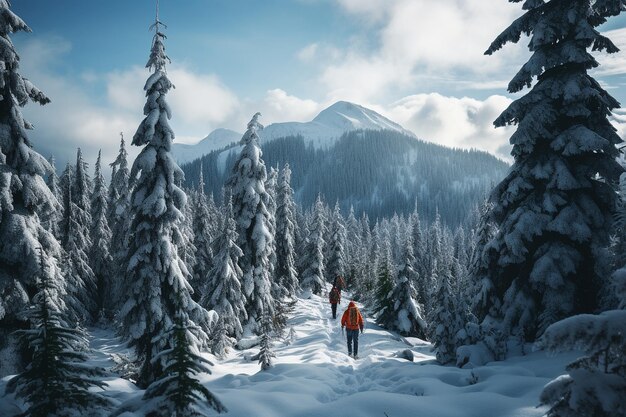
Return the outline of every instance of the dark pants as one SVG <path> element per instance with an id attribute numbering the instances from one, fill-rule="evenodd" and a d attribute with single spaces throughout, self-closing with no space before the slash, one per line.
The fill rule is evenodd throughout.
<path id="1" fill-rule="evenodd" d="M 350 355 L 354 354 L 355 356 L 358 355 L 358 344 L 359 330 L 354 330 L 346 329 L 347 340 L 348 354 Z"/>
<path id="2" fill-rule="evenodd" d="M 332 318 L 335 319 L 336 319 L 337 308 L 337 304 L 335 303 L 331 303 L 332 314 Z"/>

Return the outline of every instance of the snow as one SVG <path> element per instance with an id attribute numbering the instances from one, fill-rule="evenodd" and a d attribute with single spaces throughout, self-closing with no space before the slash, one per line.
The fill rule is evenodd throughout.
<path id="1" fill-rule="evenodd" d="M 416 338 L 402 338 L 377 326 L 371 319 L 367 320 L 365 332 L 359 339 L 361 359 L 356 361 L 348 357 L 338 321 L 330 318 L 330 307 L 325 298 L 313 295 L 308 299 L 299 299 L 286 327 L 293 327 L 295 336 L 291 344 L 279 340 L 274 343 L 275 360 L 273 368 L 262 372 L 254 357 L 258 352 L 258 346 L 242 351 L 231 351 L 222 362 L 209 354 L 203 355 L 213 363 L 212 375 L 199 374 L 200 381 L 229 409 L 228 417 L 252 416 L 259 417 L 305 417 L 386 416 L 393 417 L 419 415 L 434 417 L 539 417 L 545 413 L 546 407 L 537 407 L 542 389 L 550 381 L 564 372 L 565 365 L 579 355 L 575 353 L 548 355 L 542 351 L 470 369 L 442 366 L 435 363 L 428 343 Z M 91 328 L 91 364 L 111 368 L 114 364 L 110 357 L 130 355 L 131 351 L 122 345 L 112 329 Z M 124 379 L 112 376 L 103 379 L 109 384 L 105 393 L 117 404 L 132 398 L 139 399 L 143 392 Z M 414 357 L 414 363 L 398 357 L 398 352 L 409 348 Z M 5 397 L 0 405 L 4 411 L 13 406 L 10 397 Z M 4 391 L 7 377 L 0 381 L 0 392 Z M 140 417 L 127 412 L 126 417 Z M 348 305 L 344 301 L 339 310 Z M 346 301 L 350 294 L 343 294 Z"/>

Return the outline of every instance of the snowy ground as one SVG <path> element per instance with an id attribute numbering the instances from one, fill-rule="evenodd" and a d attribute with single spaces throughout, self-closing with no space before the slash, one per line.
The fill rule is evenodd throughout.
<path id="1" fill-rule="evenodd" d="M 546 409 L 536 407 L 541 389 L 552 378 L 562 373 L 565 365 L 573 359 L 574 354 L 553 356 L 540 352 L 469 370 L 440 366 L 435 363 L 429 345 L 416 339 L 406 340 L 380 328 L 368 318 L 365 333 L 360 339 L 359 361 L 348 357 L 339 322 L 330 318 L 330 307 L 324 298 L 314 296 L 307 300 L 299 300 L 288 324 L 295 329 L 296 339 L 291 345 L 276 341 L 275 350 L 277 357 L 274 368 L 261 373 L 258 363 L 245 360 L 257 352 L 256 347 L 246 351 L 235 351 L 225 360 L 220 362 L 207 355 L 215 364 L 212 375 L 203 375 L 201 379 L 229 409 L 229 416 L 278 417 L 343 417 L 347 416 L 392 417 L 425 416 L 432 417 L 519 417 L 542 416 Z M 92 329 L 92 359 L 95 364 L 109 368 L 113 366 L 112 356 L 128 353 L 109 330 Z M 109 385 L 107 393 L 118 402 L 142 393 L 133 384 L 121 378 L 111 377 L 106 379 Z M 394 353 L 409 348 L 414 352 L 415 363 L 394 357 Z M 2 407 L 10 407 L 6 400 L 0 403 L 0 415 L 4 415 Z M 4 391 L 5 378 L 0 383 L 0 392 Z M 344 301 L 338 310 L 342 311 L 348 305 Z"/>

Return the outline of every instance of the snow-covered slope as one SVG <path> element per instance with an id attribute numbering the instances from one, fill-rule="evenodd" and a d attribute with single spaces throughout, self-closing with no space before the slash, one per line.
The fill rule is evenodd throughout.
<path id="1" fill-rule="evenodd" d="M 412 136 L 416 136 L 398 124 L 372 110 L 356 104 L 344 101 L 339 101 L 321 112 L 311 122 L 290 122 L 274 123 L 267 126 L 259 133 L 261 141 L 265 142 L 282 137 L 301 135 L 306 142 L 318 147 L 327 147 L 331 145 L 344 133 L 351 131 L 364 129 L 397 131 Z M 174 144 L 172 149 L 175 159 L 181 164 L 192 161 L 214 150 L 219 149 L 234 142 L 238 142 L 242 135 L 231 130 L 225 129 L 217 129 L 204 139 L 195 145 Z"/>
<path id="2" fill-rule="evenodd" d="M 273 346 L 277 356 L 274 368 L 262 372 L 257 362 L 246 359 L 258 353 L 258 348 L 233 352 L 224 360 L 219 360 L 210 355 L 205 356 L 215 364 L 212 375 L 203 374 L 197 377 L 229 408 L 228 417 L 346 417 L 398 417 L 403 416 L 456 417 L 499 417 L 503 416 L 540 417 L 545 413 L 546 407 L 537 407 L 539 395 L 544 385 L 564 371 L 564 367 L 576 357 L 575 353 L 554 355 L 538 352 L 472 369 L 436 365 L 430 352 L 430 345 L 417 339 L 400 337 L 377 326 L 371 318 L 367 318 L 365 333 L 360 337 L 359 360 L 355 361 L 347 356 L 345 342 L 338 321 L 330 318 L 330 307 L 325 297 L 314 297 L 299 300 L 287 326 L 294 328 L 295 337 L 292 343 L 277 340 Z M 91 364 L 111 368 L 116 360 L 130 353 L 115 336 L 115 330 L 91 329 Z M 143 392 L 128 381 L 112 375 L 104 379 L 109 385 L 105 392 L 116 404 L 133 398 L 139 399 Z M 0 398 L 0 415 L 11 416 L 18 406 L 10 396 Z M 395 357 L 394 353 L 408 348 L 414 353 L 415 363 Z M 8 378 L 2 378 L 0 382 L 1 394 Z M 123 417 L 141 417 L 137 414 L 126 413 Z M 345 301 L 340 306 L 340 311 L 347 306 Z"/>
<path id="3" fill-rule="evenodd" d="M 172 152 L 176 160 L 179 164 L 192 161 L 214 150 L 220 149 L 230 144 L 238 142 L 241 138 L 243 134 L 227 129 L 219 128 L 210 133 L 210 134 L 195 145 L 173 143 Z"/>

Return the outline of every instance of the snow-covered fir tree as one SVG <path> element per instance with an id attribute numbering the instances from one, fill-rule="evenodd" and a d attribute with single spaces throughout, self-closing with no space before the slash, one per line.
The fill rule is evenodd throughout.
<path id="1" fill-rule="evenodd" d="M 46 182 L 51 193 L 56 199 L 58 203 L 56 210 L 45 213 L 42 217 L 43 222 L 47 230 L 53 234 L 57 240 L 61 240 L 61 234 L 59 228 L 63 214 L 63 205 L 61 204 L 63 200 L 63 194 L 60 185 L 60 179 L 56 171 L 55 159 L 53 155 L 48 159 L 52 170 L 48 175 Z"/>
<path id="2" fill-rule="evenodd" d="M 193 290 L 188 281 L 190 274 L 179 254 L 179 248 L 174 244 L 182 240 L 179 229 L 184 219 L 182 212 L 187 199 L 185 193 L 177 186 L 183 174 L 171 156 L 170 151 L 174 134 L 168 122 L 172 113 L 164 97 L 173 86 L 166 74 L 166 64 L 168 60 L 163 42 L 165 35 L 160 31 L 161 25 L 157 18 L 149 60 L 146 67 L 153 71 L 144 87 L 147 99 L 144 109 L 145 118 L 139 126 L 133 138 L 133 146 L 144 146 L 131 168 L 130 181 L 133 185 L 130 210 L 132 218 L 126 273 L 127 284 L 125 292 L 128 298 L 120 312 L 123 333 L 135 348 L 138 359 L 142 362 L 138 381 L 140 385 L 147 386 L 163 375 L 166 358 L 156 359 L 159 352 L 173 348 L 172 337 L 160 337 L 174 325 L 179 307 L 189 319 L 189 327 L 198 329 L 194 335 L 189 335 L 190 343 L 195 349 L 208 343 L 207 332 L 211 325 L 211 318 L 206 310 L 192 300 L 191 294 Z"/>
<path id="3" fill-rule="evenodd" d="M 361 231 L 360 224 L 355 215 L 354 208 L 352 205 L 346 222 L 346 253 L 347 263 L 344 281 L 345 281 L 347 287 L 351 289 L 359 278 L 360 273 L 360 257 L 363 250 L 363 244 L 361 238 Z"/>
<path id="4" fill-rule="evenodd" d="M 263 126 L 257 121 L 261 113 L 256 113 L 248 124 L 247 129 L 241 140 L 242 150 L 234 165 L 232 174 L 228 181 L 228 185 L 231 189 L 234 217 L 237 224 L 238 244 L 243 253 L 239 261 L 240 266 L 243 272 L 243 289 L 247 299 L 248 320 L 253 330 L 257 332 L 259 326 L 258 322 L 264 314 L 274 316 L 274 301 L 271 294 L 270 262 L 272 257 L 273 237 L 270 230 L 271 224 L 270 214 L 267 208 L 269 197 L 265 187 L 267 176 L 265 166 L 259 144 L 259 138 L 257 132 Z"/>
<path id="5" fill-rule="evenodd" d="M 564 2 L 551 1 L 527 1 L 524 5 L 525 13 L 497 37 L 485 54 L 492 54 L 509 42 L 517 42 L 523 33 L 531 36 L 529 46 L 532 56 L 509 83 L 508 90 L 512 94 L 531 86 L 536 76 L 537 82 L 526 95 L 514 101 L 494 122 L 495 126 L 518 125 L 512 137 L 514 164 L 509 174 L 493 191 L 490 199 L 495 205 L 490 218 L 498 227 L 497 234 L 484 248 L 490 276 L 494 284 L 495 300 L 502 305 L 502 314 L 497 318 L 505 334 L 517 336 L 521 340 L 532 341 L 551 324 L 573 314 L 594 311 L 598 306 L 598 291 L 606 284 L 600 273 L 605 257 L 601 249 L 607 245 L 612 212 L 615 205 L 615 185 L 622 170 L 616 159 L 618 152 L 616 145 L 622 141 L 607 118 L 619 104 L 587 72 L 599 65 L 588 49 L 615 53 L 619 49 L 595 28 L 625 8 L 621 0 Z M 489 303 L 484 310 L 492 310 Z"/>
<path id="6" fill-rule="evenodd" d="M 261 366 L 261 370 L 267 370 L 273 367 L 273 360 L 276 356 L 273 351 L 271 334 L 272 330 L 271 319 L 268 315 L 262 318 L 261 329 L 261 334 L 260 349 L 258 359 L 258 361 Z"/>
<path id="7" fill-rule="evenodd" d="M 61 205 L 59 227 L 59 231 L 60 237 L 59 242 L 65 242 L 67 234 L 67 227 L 68 227 L 66 211 L 69 207 L 72 183 L 75 173 L 73 165 L 68 162 L 61 175 L 59 180 L 59 184 L 61 193 L 61 199 L 58 201 Z"/>
<path id="8" fill-rule="evenodd" d="M 331 219 L 329 227 L 331 231 L 330 235 L 330 239 L 328 243 L 330 256 L 326 265 L 327 277 L 328 280 L 333 281 L 336 277 L 340 276 L 344 277 L 346 275 L 347 263 L 345 248 L 346 244 L 346 230 L 343 217 L 338 203 L 336 203 Z"/>
<path id="9" fill-rule="evenodd" d="M 90 235 L 92 243 L 89 257 L 92 269 L 95 275 L 97 286 L 98 295 L 97 299 L 98 313 L 106 305 L 105 300 L 110 297 L 112 285 L 110 272 L 112 267 L 113 259 L 110 253 L 111 238 L 112 234 L 108 221 L 108 192 L 101 169 L 101 151 L 99 151 L 94 174 L 94 186 L 91 198 L 91 216 L 92 222 Z"/>
<path id="10" fill-rule="evenodd" d="M 51 279 L 44 266 L 49 263 L 41 250 L 38 292 L 33 298 L 33 304 L 29 310 L 30 329 L 17 331 L 25 346 L 33 352 L 31 360 L 25 371 L 12 378 L 7 385 L 7 390 L 23 400 L 27 407 L 22 415 L 32 417 L 71 416 L 85 415 L 96 416 L 108 415 L 107 409 L 110 405 L 110 400 L 101 394 L 90 389 L 96 387 L 103 388 L 107 384 L 96 378 L 104 376 L 104 369 L 85 365 L 87 354 L 83 352 L 88 344 L 86 334 L 79 329 L 67 327 L 62 313 L 65 309 L 63 302 L 64 289 L 61 282 Z"/>
<path id="11" fill-rule="evenodd" d="M 430 273 L 426 266 L 426 257 L 425 240 L 419 213 L 417 209 L 417 201 L 416 206 L 409 219 L 409 226 L 411 230 L 413 243 L 414 243 L 415 265 L 415 269 L 419 280 L 414 283 L 417 293 L 417 301 L 425 307 L 428 296 L 427 279 Z"/>
<path id="12" fill-rule="evenodd" d="M 197 249 L 194 243 L 195 239 L 194 222 L 194 210 L 196 202 L 196 196 L 193 190 L 188 190 L 188 195 L 186 204 L 182 208 L 183 218 L 178 228 L 178 232 L 173 235 L 173 241 L 179 250 L 179 255 L 187 269 L 190 273 L 189 282 L 193 288 L 197 288 L 199 283 L 195 282 L 195 277 L 193 274 L 197 261 Z M 193 298 L 197 301 L 200 295 L 194 293 Z M 182 181 L 177 185 L 181 186 Z"/>
<path id="13" fill-rule="evenodd" d="M 326 220 L 324 216 L 324 205 L 319 195 L 311 216 L 312 216 L 308 224 L 308 229 L 307 246 L 302 256 L 304 256 L 303 263 L 305 267 L 304 271 L 301 276 L 301 287 L 310 290 L 315 294 L 321 294 L 325 284 L 324 271 L 325 262 L 324 255 L 324 248 L 326 244 L 324 240 L 324 236 L 326 227 Z"/>
<path id="14" fill-rule="evenodd" d="M 0 364 L 0 369 L 9 373 L 15 372 L 20 361 L 13 353 L 14 337 L 9 335 L 15 330 L 26 325 L 27 318 L 22 313 L 30 305 L 32 295 L 36 293 L 36 281 L 38 274 L 37 249 L 42 248 L 50 266 L 46 270 L 47 278 L 53 281 L 62 281 L 57 265 L 61 249 L 56 239 L 42 224 L 41 219 L 50 218 L 59 207 L 57 200 L 45 184 L 43 176 L 51 174 L 52 166 L 34 150 L 26 132 L 33 126 L 21 116 L 21 108 L 31 101 L 44 105 L 51 102 L 45 95 L 19 73 L 19 56 L 10 38 L 13 33 L 22 31 L 30 32 L 30 28 L 16 15 L 11 11 L 8 1 L 0 0 L 0 94 L 2 98 L 0 104 L 0 336 L 9 338 L 2 354 L 7 360 Z"/>
<path id="15" fill-rule="evenodd" d="M 86 165 L 82 157 L 82 152 L 78 148 L 76 164 L 73 171 L 74 176 L 69 178 L 66 197 L 67 201 L 63 221 L 65 231 L 63 245 L 66 255 L 64 266 L 64 272 L 67 282 L 68 307 L 70 320 L 75 323 L 89 321 L 97 316 L 98 304 L 98 295 L 96 277 L 90 265 L 90 260 L 89 256 L 92 249 L 92 242 L 90 236 L 90 232 L 92 220 L 90 210 L 89 182 L 85 171 Z"/>
<path id="16" fill-rule="evenodd" d="M 309 234 L 309 225 L 310 217 L 302 209 L 302 207 L 296 205 L 296 222 L 297 226 L 295 232 L 296 258 L 295 257 L 296 268 L 300 282 L 302 282 L 302 276 L 307 267 L 306 263 L 307 259 L 305 255 L 309 244 L 308 238 Z"/>
<path id="17" fill-rule="evenodd" d="M 396 269 L 393 260 L 391 245 L 388 237 L 384 236 L 383 240 L 379 246 L 379 253 L 377 253 L 377 270 L 378 276 L 373 301 L 375 314 L 377 315 L 377 322 L 384 326 L 390 326 L 393 321 L 395 321 L 394 306 L 396 300 L 393 299 L 396 276 Z"/>
<path id="18" fill-rule="evenodd" d="M 501 316 L 500 301 L 496 294 L 496 288 L 489 274 L 489 261 L 486 257 L 486 251 L 483 250 L 495 235 L 495 228 L 491 221 L 489 216 L 492 206 L 489 202 L 485 202 L 480 209 L 480 217 L 478 225 L 478 231 L 476 235 L 475 249 L 472 253 L 469 263 L 470 273 L 470 282 L 472 297 L 470 304 L 471 310 L 480 322 L 490 322 L 494 319 Z"/>
<path id="19" fill-rule="evenodd" d="M 427 332 L 428 328 L 422 306 L 417 302 L 417 294 L 413 283 L 418 280 L 417 273 L 414 268 L 415 262 L 415 258 L 413 253 L 414 247 L 411 231 L 410 229 L 405 236 L 403 261 L 400 268 L 391 297 L 393 303 L 393 307 L 388 314 L 381 315 L 381 320 L 386 318 L 384 326 L 396 331 L 405 336 L 416 336 L 425 340 L 427 336 Z"/>
<path id="20" fill-rule="evenodd" d="M 277 192 L 276 229 L 276 276 L 280 286 L 285 290 L 285 295 L 291 297 L 295 297 L 299 288 L 298 274 L 296 268 L 295 260 L 296 256 L 295 247 L 295 232 L 296 226 L 294 194 L 290 184 L 291 170 L 287 163 L 280 174 Z"/>
<path id="21" fill-rule="evenodd" d="M 612 275 L 612 290 L 618 300 L 618 309 L 605 311 L 597 315 L 584 314 L 570 317 L 549 326 L 536 345 L 551 352 L 574 351 L 582 351 L 586 354 L 566 366 L 567 374 L 558 377 L 545 386 L 540 398 L 541 403 L 551 407 L 546 416 L 551 417 L 574 417 L 591 415 L 602 417 L 626 415 L 626 268 L 622 267 Z"/>
<path id="22" fill-rule="evenodd" d="M 280 282 L 275 274 L 277 260 L 276 249 L 276 218 L 277 204 L 276 200 L 277 196 L 278 176 L 278 169 L 271 167 L 265 185 L 268 197 L 267 210 L 269 214 L 268 219 L 268 230 L 270 235 L 274 237 L 270 242 L 271 247 L 269 250 L 270 255 L 269 260 L 269 274 L 271 281 L 271 295 L 274 300 L 279 300 L 283 297 L 285 290 L 280 286 Z"/>
<path id="23" fill-rule="evenodd" d="M 201 288 L 207 280 L 211 269 L 213 265 L 213 259 L 214 255 L 212 246 L 214 237 L 211 224 L 215 219 L 210 212 L 208 200 L 204 192 L 204 177 L 201 169 L 198 186 L 193 203 L 194 207 L 192 211 L 193 240 L 193 244 L 195 248 L 195 263 L 193 267 L 193 275 L 192 284 L 197 288 Z"/>
<path id="24" fill-rule="evenodd" d="M 245 308 L 245 297 L 242 290 L 241 283 L 244 274 L 238 264 L 239 259 L 243 254 L 241 250 L 237 245 L 237 239 L 236 224 L 232 216 L 232 204 L 230 200 L 226 204 L 225 215 L 223 223 L 223 229 L 218 238 L 216 246 L 219 250 L 213 261 L 213 267 L 207 275 L 206 283 L 202 291 L 201 305 L 207 309 L 216 311 L 219 316 L 220 325 L 228 335 L 239 339 L 243 333 L 242 323 L 247 321 L 247 312 Z"/>
<path id="25" fill-rule="evenodd" d="M 211 334 L 211 351 L 215 356 L 219 358 L 223 358 L 231 347 L 233 339 L 228 335 L 223 321 L 220 316 L 215 326 L 214 330 Z"/>
<path id="26" fill-rule="evenodd" d="M 456 321 L 454 316 L 455 308 L 455 304 L 454 293 L 452 287 L 452 279 L 449 268 L 444 265 L 440 266 L 436 259 L 433 265 L 433 272 L 432 281 L 437 283 L 437 287 L 432 295 L 433 299 L 431 303 L 432 308 L 428 316 L 430 339 L 433 345 L 433 349 L 436 353 L 436 358 L 440 363 L 445 364 L 454 361 L 456 356 L 456 334 L 458 330 Z"/>
<path id="27" fill-rule="evenodd" d="M 115 161 L 110 164 L 112 171 L 111 182 L 109 188 L 109 212 L 108 216 L 112 234 L 111 240 L 110 253 L 113 259 L 111 267 L 112 289 L 110 296 L 106 301 L 105 309 L 111 317 L 126 300 L 126 284 L 125 280 L 126 274 L 126 259 L 128 254 L 129 232 L 131 218 L 128 214 L 130 210 L 130 202 L 129 171 L 124 136 L 120 133 L 121 137 L 119 151 Z"/>
<path id="28" fill-rule="evenodd" d="M 550 410 L 545 414 L 549 417 L 573 417 L 586 416 L 609 417 L 626 415 L 626 309 L 606 311 L 598 315 L 583 314 L 567 318 L 551 325 L 545 332 L 539 341 L 538 346 L 553 352 L 572 350 L 585 351 L 584 356 L 569 364 L 566 368 L 567 373 L 546 384 L 540 397 L 541 403 L 550 406 Z"/>
<path id="29" fill-rule="evenodd" d="M 139 408 L 148 417 L 169 417 L 173 416 L 196 417 L 203 417 L 229 411 L 215 395 L 199 382 L 195 375 L 202 373 L 211 373 L 209 367 L 212 363 L 198 354 L 194 348 L 195 341 L 190 339 L 189 335 L 202 331 L 185 319 L 184 317 L 179 317 L 168 333 L 161 336 L 167 338 L 167 343 L 172 346 L 162 351 L 154 358 L 164 363 L 163 375 L 150 384 L 146 389 L 142 399 L 145 403 Z M 127 411 L 139 411 L 123 406 L 112 416 L 122 415 Z"/>

